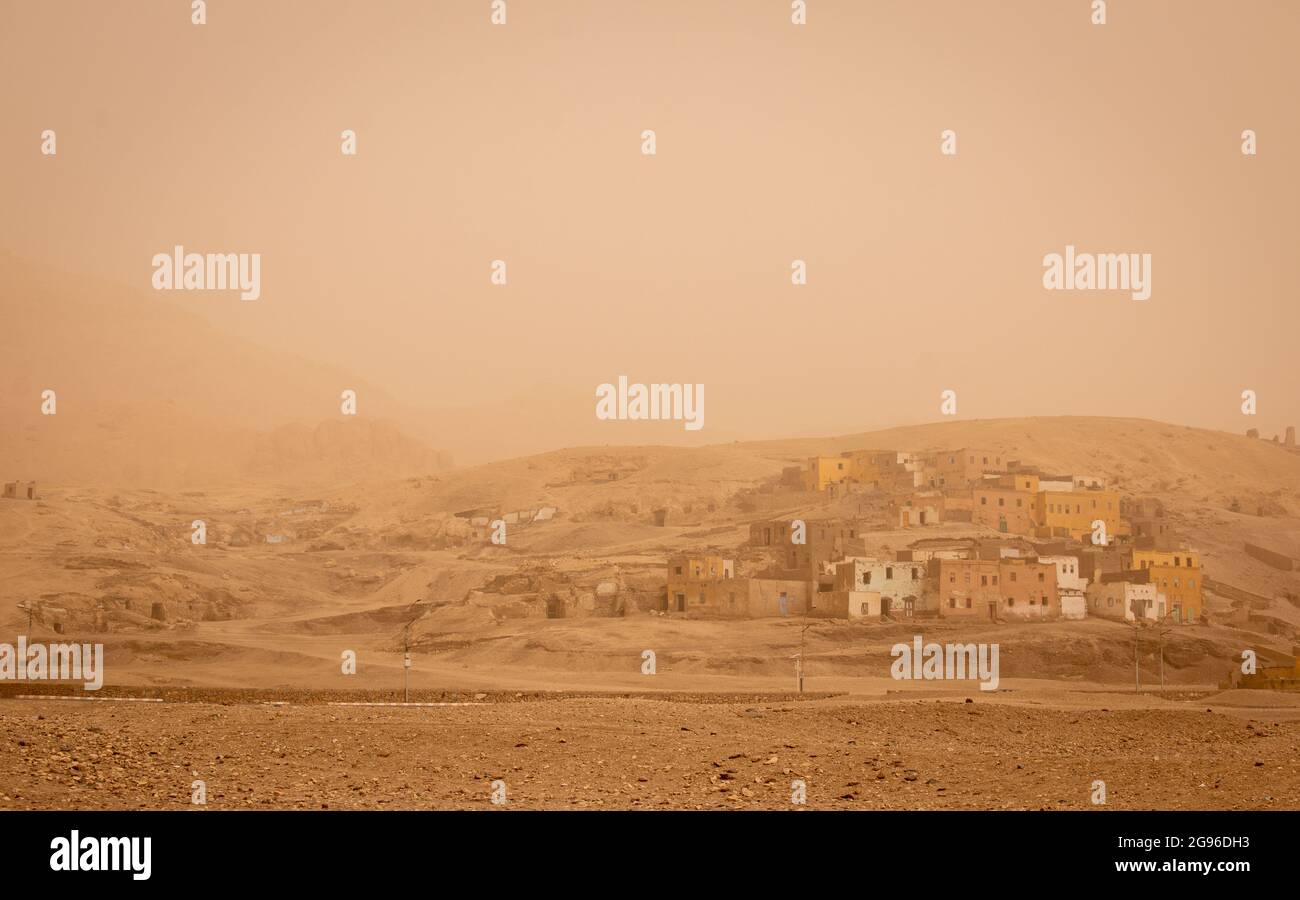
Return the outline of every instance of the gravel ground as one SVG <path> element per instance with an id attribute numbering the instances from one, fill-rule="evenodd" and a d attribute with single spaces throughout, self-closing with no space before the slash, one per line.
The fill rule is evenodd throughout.
<path id="1" fill-rule="evenodd" d="M 0 700 L 0 809 L 194 809 L 192 782 L 206 785 L 206 808 L 331 809 L 792 809 L 792 781 L 806 783 L 806 809 L 1093 809 L 1094 780 L 1106 782 L 1106 809 L 1300 809 L 1300 721 L 1210 712 L 1190 700 L 1185 709 L 1057 709 L 961 700 L 882 702 L 845 700 L 720 702 L 715 698 L 642 699 L 583 697 L 417 708 L 241 703 L 142 703 Z M 504 781 L 505 804 L 493 804 L 494 781 Z"/>

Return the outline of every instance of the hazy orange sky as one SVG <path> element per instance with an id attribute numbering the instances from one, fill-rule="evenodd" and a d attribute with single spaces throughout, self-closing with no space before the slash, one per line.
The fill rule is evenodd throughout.
<path id="1" fill-rule="evenodd" d="M 1071 414 L 1137 416 L 1269 435 L 1300 419 L 1296 382 L 1300 152 L 1300 2 L 1110 0 L 1106 26 L 1090 25 L 1088 0 L 850 2 L 808 0 L 808 25 L 792 26 L 788 0 L 508 1 L 508 25 L 490 25 L 490 1 L 386 2 L 209 0 L 207 25 L 192 26 L 188 0 L 0 1 L 0 249 L 21 258 L 120 283 L 209 319 L 221 331 L 355 373 L 411 409 L 478 408 L 481 439 L 512 431 L 511 409 L 538 405 L 562 412 L 499 442 L 500 454 L 602 440 L 696 442 L 848 431 L 939 419 L 939 391 L 957 390 L 959 418 Z M 594 387 L 623 373 L 633 380 L 706 384 L 706 428 L 594 421 Z M 262 299 L 245 303 L 228 293 L 152 292 L 150 257 L 179 243 L 189 251 L 262 253 Z M 1070 244 L 1083 251 L 1152 253 L 1153 294 L 1044 291 L 1042 257 Z M 1241 390 L 1257 390 L 1261 413 L 1252 421 L 1239 412 Z M 509 285 L 489 284 L 489 263 L 507 260 Z M 791 260 L 807 260 L 808 285 L 790 285 Z M 358 156 L 340 154 L 341 130 L 358 132 Z M 42 130 L 57 131 L 58 156 L 40 155 Z M 957 131 L 957 156 L 939 154 L 942 130 Z M 1240 133 L 1258 133 L 1259 155 L 1242 156 Z M 657 156 L 640 154 L 642 130 L 657 131 Z"/>

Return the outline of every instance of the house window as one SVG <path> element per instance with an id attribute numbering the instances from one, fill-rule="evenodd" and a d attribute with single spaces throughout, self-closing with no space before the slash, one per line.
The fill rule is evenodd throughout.
<path id="1" fill-rule="evenodd" d="M 1045 582 L 1045 574 L 1041 572 L 1039 573 L 1038 574 L 1038 581 L 1041 583 Z"/>
<path id="2" fill-rule="evenodd" d="M 972 607 L 972 602 L 970 598 L 966 598 L 965 602 L 965 606 L 968 610 Z"/>
<path id="3" fill-rule="evenodd" d="M 893 577 L 893 567 L 886 567 L 886 579 L 890 581 Z"/>
<path id="4" fill-rule="evenodd" d="M 1014 607 L 1015 602 L 1014 598 L 1007 598 L 1007 606 L 1010 607 Z"/>
<path id="5" fill-rule="evenodd" d="M 678 565 L 675 569 L 675 573 L 678 577 L 682 575 L 682 567 Z"/>
<path id="6" fill-rule="evenodd" d="M 988 575 L 981 575 L 981 586 L 988 586 Z"/>
<path id="7" fill-rule="evenodd" d="M 1017 573 L 1011 571 L 1010 576 L 1010 581 L 1014 583 L 1015 582 L 1017 581 Z"/>
<path id="8" fill-rule="evenodd" d="M 954 608 L 956 607 L 956 603 L 955 598 L 950 597 L 949 600 L 949 606 L 950 608 Z"/>
<path id="9" fill-rule="evenodd" d="M 992 584 L 997 586 L 998 582 L 998 576 L 993 574 L 992 579 Z"/>

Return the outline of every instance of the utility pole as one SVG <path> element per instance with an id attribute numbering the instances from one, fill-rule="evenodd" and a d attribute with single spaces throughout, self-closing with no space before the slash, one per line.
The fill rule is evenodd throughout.
<path id="1" fill-rule="evenodd" d="M 1160 644 L 1159 643 L 1160 661 L 1160 688 L 1162 695 L 1165 689 L 1164 672 L 1164 665 L 1163 646 L 1165 637 L 1170 631 L 1166 629 L 1159 632 Z"/>
<path id="2" fill-rule="evenodd" d="M 805 622 L 801 627 L 801 640 L 799 653 L 797 657 L 796 670 L 799 694 L 803 692 L 804 678 L 804 662 L 806 642 L 806 632 L 810 626 L 810 623 Z"/>
<path id="3" fill-rule="evenodd" d="M 799 694 L 803 692 L 804 668 L 804 656 L 806 644 L 805 636 L 807 627 L 805 623 L 801 628 L 801 640 L 799 654 L 797 659 L 796 668 L 798 690 Z"/>
<path id="4" fill-rule="evenodd" d="M 411 629 L 423 612 L 420 607 L 421 598 L 417 598 L 410 606 L 411 615 L 404 626 L 403 635 L 403 644 L 404 652 L 403 665 L 404 703 L 409 703 L 409 671 L 412 665 L 410 647 Z"/>
<path id="5" fill-rule="evenodd" d="M 1135 693 L 1140 691 L 1140 683 L 1139 652 L 1138 627 L 1135 622 L 1134 629 L 1135 663 Z"/>

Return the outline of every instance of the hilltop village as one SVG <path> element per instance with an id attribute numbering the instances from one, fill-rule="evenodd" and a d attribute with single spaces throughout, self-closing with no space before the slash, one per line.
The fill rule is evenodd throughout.
<path id="1" fill-rule="evenodd" d="M 814 458 L 784 471 L 777 489 L 851 501 L 857 494 L 884 502 L 894 529 L 919 529 L 943 523 L 970 523 L 971 537 L 923 538 L 886 556 L 868 553 L 868 536 L 879 527 L 879 517 L 763 520 L 750 524 L 748 541 L 735 556 L 690 554 L 669 557 L 663 614 L 724 617 L 817 616 L 857 620 L 903 620 L 930 617 L 1003 621 L 1103 618 L 1149 623 L 1192 624 L 1203 621 L 1204 578 L 1199 553 L 1178 539 L 1158 502 L 1123 496 L 1097 475 L 1048 473 L 993 451 L 967 448 L 934 453 L 865 449 Z"/>
<path id="2" fill-rule="evenodd" d="M 830 623 L 944 620 L 1015 623 L 1102 621 L 1241 629 L 1270 643 L 1300 645 L 1297 548 L 1288 540 L 1300 491 L 1291 432 L 1274 443 L 1147 422 L 1054 421 L 1051 442 L 1020 423 L 1005 425 L 987 443 L 969 435 L 947 440 L 939 432 L 800 443 L 677 450 L 657 447 L 581 448 L 475 468 L 332 488 L 251 488 L 229 494 L 102 490 L 48 482 L 11 481 L 0 485 L 0 531 L 23 536 L 34 564 L 2 585 L 14 622 L 59 633 L 171 631 L 228 637 L 259 621 L 279 630 L 316 608 L 324 629 L 359 628 L 419 647 L 444 647 L 522 619 L 658 617 L 727 620 L 822 619 Z M 1215 467 L 1231 458 L 1248 474 L 1221 478 Z M 847 450 L 855 445 L 892 445 L 910 450 Z"/>

